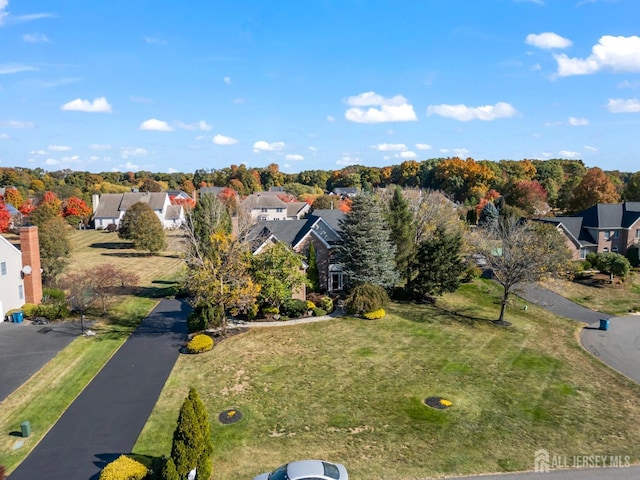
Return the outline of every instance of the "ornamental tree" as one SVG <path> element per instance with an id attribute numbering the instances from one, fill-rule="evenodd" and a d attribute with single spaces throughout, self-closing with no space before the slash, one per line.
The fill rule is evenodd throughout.
<path id="1" fill-rule="evenodd" d="M 4 233 L 8 231 L 11 224 L 11 216 L 4 202 L 0 198 L 0 233 Z"/>
<path id="2" fill-rule="evenodd" d="M 92 213 L 92 208 L 88 206 L 86 202 L 83 199 L 73 196 L 63 202 L 62 213 L 63 217 L 73 216 L 83 218 L 88 218 Z"/>
<path id="3" fill-rule="evenodd" d="M 133 241 L 135 250 L 145 250 L 152 254 L 157 253 L 166 247 L 166 234 L 160 220 L 147 203 L 141 202 L 137 202 L 129 207 L 125 213 L 120 223 L 118 231 L 119 238 Z"/>
<path id="4" fill-rule="evenodd" d="M 629 275 L 631 268 L 629 260 L 621 254 L 613 252 L 605 252 L 597 255 L 596 268 L 602 272 L 608 273 L 610 276 L 610 283 L 614 282 L 614 276 L 618 276 L 624 280 Z"/>

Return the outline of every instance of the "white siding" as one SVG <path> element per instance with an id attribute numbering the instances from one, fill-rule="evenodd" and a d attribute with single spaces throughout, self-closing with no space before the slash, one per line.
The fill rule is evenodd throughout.
<path id="1" fill-rule="evenodd" d="M 20 308 L 24 305 L 24 293 L 21 299 L 21 292 L 24 292 L 24 285 L 21 275 L 22 263 L 22 253 L 3 237 L 0 236 L 0 321 L 4 321 L 7 311 Z"/>

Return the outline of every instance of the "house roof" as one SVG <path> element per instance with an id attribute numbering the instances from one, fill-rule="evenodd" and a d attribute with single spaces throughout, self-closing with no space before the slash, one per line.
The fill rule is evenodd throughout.
<path id="1" fill-rule="evenodd" d="M 167 192 L 129 192 L 120 194 L 101 194 L 98 205 L 95 213 L 95 217 L 104 218 L 118 218 L 121 211 L 125 211 L 132 205 L 139 202 L 147 203 L 154 210 L 162 210 L 164 206 L 167 196 Z"/>
<path id="2" fill-rule="evenodd" d="M 320 217 L 335 231 L 339 233 L 341 229 L 340 222 L 345 216 L 344 212 L 338 209 L 317 209 L 312 212 L 310 216 Z"/>
<path id="3" fill-rule="evenodd" d="M 181 214 L 183 209 L 182 205 L 169 205 L 167 208 L 165 215 L 165 220 L 178 220 L 181 218 Z"/>
<path id="4" fill-rule="evenodd" d="M 261 192 L 257 193 L 254 193 L 246 197 L 241 203 L 243 207 L 250 210 L 264 208 L 287 208 L 287 204 L 278 198 L 277 195 L 266 193 Z"/>
<path id="5" fill-rule="evenodd" d="M 287 217 L 292 217 L 296 216 L 302 212 L 307 211 L 310 207 L 308 203 L 304 202 L 292 202 L 286 203 L 287 213 Z"/>

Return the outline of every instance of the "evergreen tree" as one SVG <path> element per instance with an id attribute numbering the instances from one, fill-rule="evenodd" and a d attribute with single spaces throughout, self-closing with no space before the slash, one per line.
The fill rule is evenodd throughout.
<path id="1" fill-rule="evenodd" d="M 70 259 L 71 253 L 71 242 L 69 236 L 69 227 L 61 217 L 57 216 L 46 221 L 40 225 L 38 229 L 43 283 L 46 285 L 51 285 L 58 275 L 64 271 Z"/>
<path id="2" fill-rule="evenodd" d="M 459 286 L 461 276 L 465 269 L 465 265 L 460 255 L 462 244 L 462 238 L 459 233 L 449 234 L 439 228 L 434 236 L 422 242 L 418 247 L 417 262 L 418 274 L 412 285 L 413 291 L 421 296 L 441 295 L 445 293 L 455 291 Z"/>
<path id="3" fill-rule="evenodd" d="M 211 247 L 211 236 L 217 232 L 232 233 L 231 219 L 223 202 L 215 194 L 205 194 L 200 196 L 199 200 L 196 205 L 191 214 L 188 214 L 186 225 L 192 231 L 193 237 L 197 241 L 197 245 L 201 252 L 207 252 Z"/>
<path id="4" fill-rule="evenodd" d="M 493 202 L 488 202 L 483 208 L 480 214 L 478 221 L 478 225 L 485 228 L 493 228 L 496 224 L 498 220 L 499 216 L 499 210 Z"/>
<path id="5" fill-rule="evenodd" d="M 398 278 L 394 263 L 395 249 L 378 203 L 374 197 L 368 194 L 359 194 L 353 200 L 351 210 L 340 223 L 344 242 L 339 249 L 339 256 L 350 287 L 366 283 L 378 285 L 388 289 L 394 286 Z"/>
<path id="6" fill-rule="evenodd" d="M 405 281 L 408 289 L 411 281 L 411 265 L 414 261 L 415 253 L 414 247 L 413 220 L 413 216 L 408 203 L 403 195 L 401 187 L 396 187 L 389 202 L 386 218 L 390 231 L 390 237 L 395 247 L 395 262 L 396 268 L 400 275 Z"/>
<path id="7" fill-rule="evenodd" d="M 171 454 L 163 470 L 163 479 L 168 480 L 179 480 L 186 479 L 189 472 L 196 468 L 196 480 L 209 480 L 212 469 L 212 458 L 213 448 L 211 440 L 210 426 L 207 413 L 202 402 L 199 397 L 196 390 L 192 387 L 182 405 L 173 438 Z"/>
<path id="8" fill-rule="evenodd" d="M 308 261 L 307 278 L 309 282 L 309 286 L 310 290 L 316 292 L 320 290 L 319 277 L 319 272 L 317 262 L 316 251 L 313 242 L 310 242 L 309 246 L 308 257 Z"/>
<path id="9" fill-rule="evenodd" d="M 133 241 L 135 250 L 146 250 L 153 254 L 158 252 L 166 247 L 166 235 L 161 221 L 146 202 L 137 202 L 129 207 L 126 211 L 119 225 L 118 234 L 120 238 Z"/>

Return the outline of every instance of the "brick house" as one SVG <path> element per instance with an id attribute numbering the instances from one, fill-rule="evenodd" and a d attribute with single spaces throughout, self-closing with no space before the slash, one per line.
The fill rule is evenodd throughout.
<path id="1" fill-rule="evenodd" d="M 629 250 L 640 246 L 640 202 L 627 202 L 618 204 L 597 204 L 581 212 L 570 216 L 548 217 L 539 217 L 535 220 L 555 225 L 565 236 L 569 247 L 575 260 L 586 258 L 587 254 L 593 252 L 597 253 L 614 252 L 626 255 Z"/>

